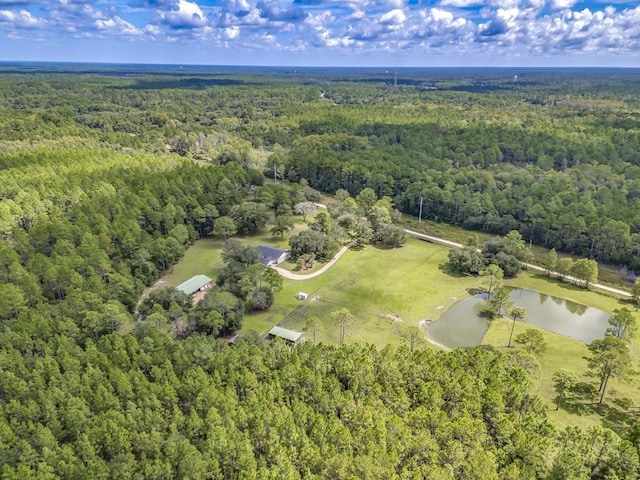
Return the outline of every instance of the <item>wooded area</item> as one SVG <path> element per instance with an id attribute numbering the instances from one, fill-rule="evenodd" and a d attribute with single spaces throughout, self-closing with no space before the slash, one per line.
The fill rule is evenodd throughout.
<path id="1" fill-rule="evenodd" d="M 227 266 L 211 292 L 197 305 L 169 290 L 139 305 L 141 293 L 176 263 L 195 239 L 207 235 L 248 235 L 271 228 L 274 235 L 289 233 L 293 214 L 308 215 L 306 203 L 319 201 L 319 191 L 339 195 L 329 214 L 318 213 L 310 230 L 291 236 L 291 250 L 306 262 L 329 257 L 341 243 L 374 243 L 388 249 L 404 242 L 397 210 L 417 216 L 422 197 L 423 217 L 514 237 L 594 260 L 640 269 L 640 159 L 639 76 L 622 71 L 519 72 L 517 83 L 508 72 L 477 70 L 409 71 L 397 87 L 382 72 L 311 70 L 296 75 L 265 71 L 176 73 L 165 69 L 122 72 L 78 67 L 69 72 L 2 67 L 0 71 L 0 352 L 0 462 L 5 478 L 485 478 L 638 478 L 638 429 L 618 433 L 599 427 L 556 432 L 530 388 L 526 372 L 506 355 L 478 348 L 445 353 L 426 349 L 383 349 L 360 345 L 304 345 L 290 350 L 277 342 L 264 348 L 250 336 L 233 347 L 213 338 L 239 329 L 245 311 L 270 307 L 277 284 L 251 251 L 230 243 L 224 254 Z M 500 246 L 506 274 L 512 253 Z M 600 362 L 603 386 L 613 371 Z"/>

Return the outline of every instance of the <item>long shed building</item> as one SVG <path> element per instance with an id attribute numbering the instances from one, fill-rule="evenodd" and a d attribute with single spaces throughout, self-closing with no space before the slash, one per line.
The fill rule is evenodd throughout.
<path id="1" fill-rule="evenodd" d="M 277 326 L 273 326 L 266 337 L 269 341 L 270 340 L 277 337 L 283 339 L 286 343 L 290 345 L 294 345 L 302 342 L 304 338 L 302 333 L 287 329 Z"/>
<path id="2" fill-rule="evenodd" d="M 210 288 L 212 285 L 212 279 L 205 275 L 196 275 L 192 277 L 188 280 L 182 283 L 175 288 L 189 295 L 192 295 L 200 291 Z"/>

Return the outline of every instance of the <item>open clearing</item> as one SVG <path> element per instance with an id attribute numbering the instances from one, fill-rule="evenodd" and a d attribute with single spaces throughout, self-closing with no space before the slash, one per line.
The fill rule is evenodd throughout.
<path id="1" fill-rule="evenodd" d="M 326 322 L 317 332 L 317 341 L 338 342 L 337 328 L 326 324 L 328 314 L 341 308 L 347 308 L 358 318 L 359 322 L 347 331 L 346 341 L 368 342 L 380 346 L 403 341 L 394 333 L 397 323 L 389 318 L 391 314 L 403 319 L 403 325 L 417 325 L 421 320 L 438 318 L 455 301 L 468 295 L 465 289 L 478 286 L 479 279 L 466 276 L 453 278 L 440 269 L 447 260 L 448 249 L 414 239 L 409 239 L 403 248 L 390 250 L 379 249 L 369 246 L 362 249 L 350 249 L 325 274 L 306 280 L 298 281 L 284 280 L 284 289 L 277 293 L 274 306 L 268 311 L 245 316 L 242 331 L 254 330 L 260 333 L 266 332 L 274 325 L 280 323 L 289 328 L 304 330 L 306 319 L 315 315 Z M 214 279 L 224 265 L 221 258 L 222 240 L 208 238 L 198 241 L 188 249 L 182 261 L 162 279 L 164 284 L 174 286 L 201 272 Z M 237 239 L 244 243 L 252 245 L 267 245 L 286 248 L 288 242 L 266 235 Z M 309 293 L 307 301 L 298 301 L 296 295 L 299 291 Z M 324 264 L 317 264 L 315 268 L 319 269 Z"/>
<path id="2" fill-rule="evenodd" d="M 548 345 L 544 353 L 536 357 L 540 364 L 540 373 L 534 380 L 537 393 L 549 409 L 549 418 L 560 427 L 571 425 L 589 425 L 602 422 L 607 426 L 615 427 L 619 431 L 634 422 L 639 417 L 637 409 L 628 410 L 622 406 L 627 400 L 637 407 L 640 400 L 640 392 L 634 378 L 624 381 L 615 378 L 610 381 L 605 398 L 605 404 L 600 406 L 590 401 L 568 400 L 565 408 L 555 411 L 555 392 L 552 379 L 553 373 L 560 368 L 571 371 L 577 375 L 579 382 L 594 383 L 595 379 L 587 375 L 587 357 L 589 353 L 586 344 L 571 338 L 541 330 Z M 577 303 L 594 307 L 610 313 L 615 309 L 626 306 L 633 311 L 634 309 L 629 302 L 589 291 L 567 284 L 548 279 L 540 275 L 523 272 L 515 279 L 507 280 L 507 285 L 520 287 L 567 299 Z M 511 322 L 507 319 L 500 319 L 492 322 L 490 327 L 483 340 L 484 344 L 492 345 L 504 351 L 508 341 Z M 640 336 L 633 339 L 631 351 L 636 371 L 640 365 Z M 516 322 L 514 337 L 532 326 Z"/>
<path id="3" fill-rule="evenodd" d="M 368 246 L 358 250 L 350 249 L 325 274 L 302 281 L 284 280 L 284 289 L 276 294 L 274 306 L 268 311 L 245 316 L 242 331 L 266 332 L 276 324 L 304 332 L 309 341 L 314 335 L 306 326 L 307 318 L 318 317 L 322 323 L 316 332 L 316 341 L 338 343 L 338 328 L 328 322 L 329 313 L 347 307 L 359 321 L 347 330 L 345 342 L 363 342 L 382 347 L 388 344 L 400 344 L 404 341 L 396 334 L 397 325 L 416 325 L 425 320 L 435 320 L 457 301 L 468 296 L 467 289 L 481 286 L 481 279 L 469 276 L 452 276 L 441 269 L 448 259 L 448 248 L 411 238 L 401 249 L 384 250 Z M 631 413 L 620 405 L 628 400 L 636 407 L 640 401 L 640 393 L 633 379 L 626 381 L 613 380 L 605 400 L 606 405 L 600 407 L 588 402 L 569 402 L 566 409 L 553 411 L 555 395 L 551 376 L 556 369 L 563 368 L 575 372 L 581 381 L 594 382 L 587 376 L 586 345 L 570 338 L 543 331 L 549 346 L 543 355 L 538 357 L 541 371 L 533 380 L 537 393 L 549 410 L 549 418 L 560 427 L 568 425 L 588 425 L 602 422 L 606 425 L 624 428 L 627 423 L 635 420 L 635 409 Z M 555 281 L 537 273 L 523 272 L 517 278 L 506 281 L 506 285 L 530 289 L 610 312 L 623 306 L 631 306 L 627 302 Z M 162 281 L 174 286 L 196 274 L 203 273 L 215 279 L 223 264 L 220 254 L 222 240 L 205 239 L 199 241 L 187 251 L 183 260 Z M 485 336 L 483 342 L 505 351 L 510 325 L 509 320 L 495 320 Z M 287 241 L 265 235 L 238 239 L 245 244 L 268 245 L 286 248 Z M 635 338 L 632 347 L 632 352 L 640 352 L 640 338 Z M 298 292 L 308 293 L 308 299 L 302 302 L 296 298 Z M 517 323 L 515 334 L 530 327 Z M 636 368 L 639 362 L 634 353 Z M 286 262 L 291 269 L 294 262 Z"/>
<path id="4" fill-rule="evenodd" d="M 183 258 L 152 287 L 146 290 L 145 294 L 155 287 L 164 286 L 176 286 L 195 275 L 202 274 L 206 275 L 215 281 L 217 276 L 224 265 L 221 255 L 221 250 L 225 243 L 222 239 L 207 237 L 197 241 L 187 249 Z M 256 246 L 262 245 L 276 247 L 285 249 L 288 248 L 288 238 L 284 240 L 267 235 L 250 237 L 233 237 L 244 244 Z"/>
<path id="5" fill-rule="evenodd" d="M 447 261 L 448 249 L 409 238 L 404 248 L 389 250 L 378 249 L 370 246 L 360 249 L 347 251 L 333 267 L 322 275 L 308 280 L 298 281 L 285 280 L 284 289 L 277 294 L 274 306 L 267 312 L 251 315 L 245 318 L 243 330 L 267 331 L 272 325 L 279 323 L 291 329 L 304 330 L 306 319 L 317 316 L 324 323 L 317 333 L 317 341 L 337 342 L 339 329 L 327 323 L 329 313 L 347 307 L 358 319 L 358 324 L 347 330 L 346 341 L 368 342 L 380 346 L 403 341 L 394 333 L 398 323 L 389 317 L 395 315 L 403 320 L 403 325 L 416 325 L 425 318 L 435 319 L 446 309 L 437 307 L 452 305 L 455 300 L 467 295 L 466 289 L 478 285 L 478 279 L 470 277 L 461 277 L 452 282 L 450 276 L 440 270 L 440 266 Z M 309 299 L 303 302 L 296 299 L 297 292 L 309 293 Z"/>

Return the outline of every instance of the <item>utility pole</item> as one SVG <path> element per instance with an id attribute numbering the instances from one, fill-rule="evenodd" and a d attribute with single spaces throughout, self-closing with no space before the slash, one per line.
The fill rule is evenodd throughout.
<path id="1" fill-rule="evenodd" d="M 530 236 L 529 244 L 526 261 L 525 262 L 525 270 L 527 270 L 529 266 L 529 263 L 531 259 L 531 258 L 532 238 Z"/>
<path id="2" fill-rule="evenodd" d="M 420 199 L 419 217 L 419 223 L 421 223 L 423 207 L 423 203 L 424 197 L 421 196 Z"/>

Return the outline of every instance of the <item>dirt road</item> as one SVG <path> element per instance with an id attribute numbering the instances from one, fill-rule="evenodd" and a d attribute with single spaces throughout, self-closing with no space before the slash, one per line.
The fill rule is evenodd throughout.
<path id="1" fill-rule="evenodd" d="M 280 268 L 274 267 L 283 277 L 293 280 L 305 280 L 322 274 L 332 266 L 349 247 L 349 245 L 341 249 L 329 263 L 316 272 L 308 275 L 304 275 L 296 274 Z M 420 239 L 446 246 L 459 248 L 464 246 L 463 244 L 438 237 L 428 235 L 408 229 L 403 229 L 406 233 Z M 590 287 L 619 295 L 626 298 L 631 298 L 632 294 L 628 291 L 593 282 Z M 528 264 L 526 268 L 546 273 L 547 269 L 539 265 Z M 576 277 L 568 276 L 563 277 L 570 281 L 576 281 Z M 314 204 L 320 208 L 327 208 L 325 204 L 319 203 Z M 559 276 L 558 272 L 550 272 L 551 275 Z"/>
<path id="2" fill-rule="evenodd" d="M 445 239 L 424 234 L 408 229 L 404 229 L 405 232 L 418 238 L 435 243 L 451 247 L 462 247 L 465 245 L 451 241 Z M 628 298 L 632 296 L 630 292 L 601 284 L 597 283 L 593 283 L 589 285 L 591 287 L 622 296 Z M 547 269 L 538 265 L 528 264 L 527 268 L 546 273 Z M 570 281 L 576 281 L 576 277 L 568 276 L 563 277 Z M 558 276 L 558 272 L 551 272 L 552 275 Z"/>

